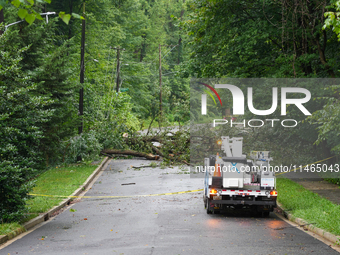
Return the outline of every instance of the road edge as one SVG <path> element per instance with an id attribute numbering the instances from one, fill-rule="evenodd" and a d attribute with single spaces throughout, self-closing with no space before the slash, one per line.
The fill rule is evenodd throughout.
<path id="1" fill-rule="evenodd" d="M 290 213 L 286 210 L 284 208 L 279 202 L 277 202 L 277 206 L 278 212 L 279 213 L 285 218 L 299 225 L 304 225 L 304 229 L 306 229 L 311 232 L 333 243 L 333 245 L 339 246 L 340 242 L 340 236 L 337 236 L 327 231 L 320 228 L 314 226 L 303 219 L 295 217 Z"/>
<path id="2" fill-rule="evenodd" d="M 74 199 L 72 198 L 67 198 L 60 202 L 60 204 L 52 208 L 48 211 L 38 216 L 23 224 L 23 227 L 25 230 L 18 228 L 18 229 L 11 232 L 6 235 L 0 235 L 0 245 L 1 245 L 10 240 L 41 223 L 48 220 L 53 214 L 62 208 L 70 204 L 70 202 Z M 101 163 L 87 179 L 78 189 L 73 192 L 70 196 L 78 196 L 85 190 L 86 190 L 89 185 L 99 173 L 102 169 L 104 165 L 108 162 L 109 158 L 105 157 L 102 161 Z"/>

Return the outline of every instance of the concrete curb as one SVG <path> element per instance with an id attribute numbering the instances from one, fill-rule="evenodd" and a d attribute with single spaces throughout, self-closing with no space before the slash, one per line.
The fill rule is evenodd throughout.
<path id="1" fill-rule="evenodd" d="M 8 236 L 6 235 L 0 235 L 0 244 L 4 243 L 8 240 Z"/>
<path id="2" fill-rule="evenodd" d="M 280 211 L 281 209 L 281 214 L 287 219 L 299 225 L 305 225 L 304 228 L 305 229 L 322 237 L 333 243 L 335 245 L 339 245 L 340 241 L 340 236 L 337 236 L 320 228 L 318 228 L 309 223 L 304 220 L 303 219 L 294 217 L 293 215 L 287 212 L 281 204 L 277 202 L 277 207 Z"/>
<path id="3" fill-rule="evenodd" d="M 56 212 L 66 206 L 69 205 L 73 198 L 67 198 L 62 201 L 59 205 L 54 207 L 47 212 L 40 215 L 32 219 L 24 224 L 23 226 L 26 230 L 26 231 L 45 221 L 46 221 Z M 79 196 L 82 192 L 86 190 L 86 189 L 102 169 L 109 159 L 107 156 L 88 178 L 71 196 Z M 0 245 L 15 237 L 24 232 L 24 230 L 20 229 L 18 229 L 6 235 L 0 235 Z"/>

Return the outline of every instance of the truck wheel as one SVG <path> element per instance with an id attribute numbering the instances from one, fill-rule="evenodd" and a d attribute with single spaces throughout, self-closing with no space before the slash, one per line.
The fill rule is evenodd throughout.
<path id="1" fill-rule="evenodd" d="M 218 209 L 214 209 L 213 214 L 220 214 L 222 212 Z"/>
<path id="2" fill-rule="evenodd" d="M 210 208 L 210 199 L 206 199 L 206 203 L 205 206 L 207 214 L 211 214 L 212 212 Z"/>

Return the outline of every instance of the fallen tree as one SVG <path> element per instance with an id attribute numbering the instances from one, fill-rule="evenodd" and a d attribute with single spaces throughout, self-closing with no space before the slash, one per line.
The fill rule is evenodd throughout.
<path id="1" fill-rule="evenodd" d="M 154 155 L 150 153 L 146 153 L 132 150 L 125 150 L 109 149 L 105 149 L 100 152 L 103 154 L 109 154 L 107 155 L 115 154 L 132 155 L 130 156 L 144 157 L 150 160 L 157 160 L 161 157 L 158 155 Z"/>
<path id="2" fill-rule="evenodd" d="M 143 157 L 147 159 L 153 160 L 157 160 L 161 158 L 169 164 L 184 164 L 189 165 L 190 159 L 189 146 L 190 148 L 190 139 L 188 130 L 183 129 L 179 131 L 175 132 L 169 131 L 169 129 L 166 129 L 161 132 L 160 131 L 151 133 L 152 132 L 148 132 L 145 136 L 139 133 L 130 134 L 124 133 L 122 139 L 122 143 L 120 148 L 106 148 L 101 151 L 102 155 L 114 157 L 130 155 L 132 156 Z"/>

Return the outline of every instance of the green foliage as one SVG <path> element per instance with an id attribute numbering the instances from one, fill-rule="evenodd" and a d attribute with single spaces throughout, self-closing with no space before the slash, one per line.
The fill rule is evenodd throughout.
<path id="1" fill-rule="evenodd" d="M 60 18 L 68 25 L 71 18 L 71 15 L 69 14 L 64 13 L 66 12 L 60 12 L 59 15 Z M 79 14 L 78 16 L 80 17 Z"/>
<path id="2" fill-rule="evenodd" d="M 165 164 L 178 164 L 188 163 L 190 160 L 190 151 L 189 153 L 190 145 L 190 132 L 186 128 L 182 128 L 176 132 L 172 132 L 170 128 L 165 128 L 159 131 L 155 130 L 150 130 L 147 135 L 144 136 L 137 133 L 132 134 L 131 137 L 125 139 L 125 142 L 129 149 L 142 152 L 155 154 L 163 157 Z M 151 143 L 156 141 L 160 143 L 158 147 Z"/>
<path id="3" fill-rule="evenodd" d="M 330 28 L 332 28 L 332 31 L 337 34 L 339 42 L 340 40 L 340 1 L 338 0 L 331 0 L 330 2 L 330 6 L 328 6 L 328 9 L 332 10 L 336 10 L 334 11 L 329 11 L 324 14 L 326 18 L 324 24 L 323 29 Z"/>
<path id="4" fill-rule="evenodd" d="M 37 10 L 42 8 L 42 5 L 47 3 L 50 4 L 52 0 L 37 0 L 35 4 L 33 0 L 25 0 L 27 1 L 19 0 L 13 0 L 9 3 L 17 9 L 17 14 L 21 19 L 25 19 L 26 22 L 31 25 L 36 19 L 40 20 L 44 20 L 43 19 Z M 67 24 L 68 24 L 70 19 L 71 19 L 71 14 L 64 14 L 66 13 L 62 11 L 60 12 L 59 13 L 59 17 Z M 84 18 L 77 14 L 73 13 L 72 14 L 73 17 L 79 19 L 84 19 Z M 0 10 L 1 10 L 5 7 L 5 3 L 0 2 Z"/>
<path id="5" fill-rule="evenodd" d="M 21 65 L 23 60 L 23 56 L 29 49 L 29 47 L 20 48 L 13 40 L 13 36 L 17 36 L 16 32 L 12 33 L 7 33 L 0 37 L 0 120 L 0 141 L 1 145 L 0 154 L 1 159 L 0 168 L 0 218 L 6 222 L 20 219 L 25 208 L 25 201 L 28 197 L 27 193 L 31 190 L 33 183 L 31 180 L 40 164 L 42 154 L 39 149 L 40 141 L 42 137 L 42 126 L 52 117 L 52 111 L 45 108 L 53 102 L 47 97 L 36 95 L 34 91 L 38 86 L 28 74 L 23 72 Z"/>
<path id="6" fill-rule="evenodd" d="M 318 139 L 316 140 L 316 144 L 319 144 L 323 142 L 327 142 L 332 149 L 333 153 L 340 154 L 340 139 L 339 135 L 340 129 L 340 121 L 338 117 L 340 113 L 340 109 L 339 96 L 340 85 L 331 85 L 326 88 L 327 95 L 321 98 L 327 102 L 323 106 L 323 108 L 316 111 L 309 119 L 310 123 L 318 124 Z"/>
<path id="7" fill-rule="evenodd" d="M 327 178 L 324 180 L 327 180 L 329 182 L 340 186 L 340 178 Z"/>
<path id="8" fill-rule="evenodd" d="M 48 164 L 52 160 L 62 156 L 57 152 L 62 140 L 74 134 L 73 130 L 77 119 L 76 112 L 72 105 L 76 99 L 74 95 L 78 84 L 69 80 L 72 69 L 69 64 L 72 59 L 72 52 L 71 41 L 57 46 L 58 38 L 55 34 L 55 24 L 51 19 L 48 24 L 42 23 L 35 23 L 29 26 L 25 25 L 18 31 L 12 28 L 0 37 L 1 64 L 0 69 L 0 96 L 1 100 L 0 109 L 0 141 L 2 145 L 0 154 L 1 158 L 1 196 L 2 210 L 0 216 L 4 221 L 18 220 L 25 211 L 25 202 L 34 183 L 32 180 L 37 173 L 42 170 L 44 161 Z"/>
<path id="9" fill-rule="evenodd" d="M 74 162 L 76 161 L 78 156 L 81 156 L 83 160 L 87 160 L 93 158 L 93 156 L 97 156 L 102 148 L 102 147 L 97 138 L 94 130 L 90 130 L 90 131 L 86 133 L 82 133 L 81 135 L 70 138 L 69 143 L 69 144 L 66 155 L 69 162 Z"/>
<path id="10" fill-rule="evenodd" d="M 0 217 L 3 222 L 8 222 L 17 221 L 21 219 L 23 215 L 26 211 L 25 206 L 25 202 L 28 197 L 27 193 L 32 189 L 34 182 L 27 182 L 27 176 L 34 173 L 33 169 L 26 167 L 21 168 L 12 161 L 4 161 L 0 163 L 0 177 L 1 193 L 0 197 L 1 201 L 0 204 L 1 208 L 0 213 Z"/>
<path id="11" fill-rule="evenodd" d="M 314 77 L 340 76 L 336 71 L 339 66 L 339 57 L 334 52 L 338 52 L 337 42 L 330 32 L 322 31 L 324 8 L 327 2 L 285 1 L 234 1 L 220 0 L 214 1 L 207 0 L 203 1 L 194 1 L 190 3 L 191 13 L 183 25 L 191 38 L 191 61 L 190 66 L 191 72 L 199 77 Z"/>
<path id="12" fill-rule="evenodd" d="M 53 163 L 61 158 L 60 143 L 64 140 L 75 134 L 78 121 L 77 110 L 74 106 L 77 101 L 77 90 L 80 84 L 72 79 L 72 74 L 76 71 L 72 64 L 74 57 L 74 49 L 72 39 L 61 44 L 60 37 L 55 35 L 56 29 L 56 23 L 52 20 L 47 24 L 44 22 L 31 24 L 31 26 L 25 26 L 21 29 L 21 33 L 30 36 L 24 36 L 20 38 L 12 38 L 19 45 L 31 45 L 25 52 L 23 61 L 21 62 L 22 70 L 30 75 L 31 78 L 37 85 L 34 91 L 34 95 L 48 99 L 51 103 L 46 104 L 44 109 L 50 113 L 50 118 L 46 120 L 43 126 L 41 127 L 42 135 L 39 142 L 39 149 L 43 154 L 46 165 Z"/>

